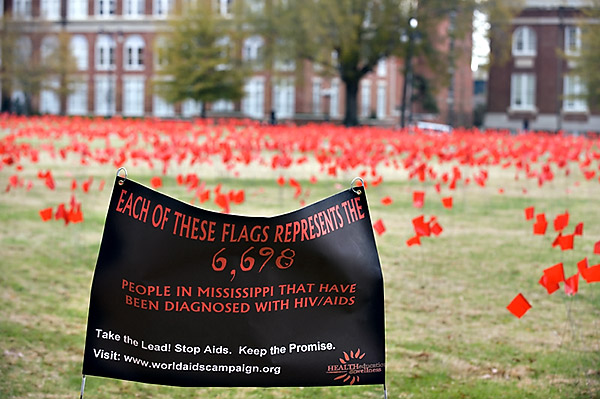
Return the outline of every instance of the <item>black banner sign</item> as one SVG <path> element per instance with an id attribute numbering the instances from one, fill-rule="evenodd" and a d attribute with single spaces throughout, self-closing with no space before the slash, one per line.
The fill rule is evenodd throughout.
<path id="1" fill-rule="evenodd" d="M 314 386 L 384 384 L 385 354 L 383 280 L 364 190 L 349 189 L 297 211 L 274 217 L 250 217 L 217 213 L 201 209 L 171 198 L 132 181 L 116 177 L 124 183 L 114 185 L 92 285 L 82 374 L 167 385 L 188 386 Z"/>

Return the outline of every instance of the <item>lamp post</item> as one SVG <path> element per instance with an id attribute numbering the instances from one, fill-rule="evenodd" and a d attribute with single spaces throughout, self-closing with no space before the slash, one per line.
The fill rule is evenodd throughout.
<path id="1" fill-rule="evenodd" d="M 404 72 L 403 77 L 404 77 L 402 93 L 401 113 L 400 122 L 401 129 L 406 126 L 406 118 L 407 96 L 409 85 L 412 86 L 412 79 L 413 75 L 412 68 L 412 60 L 414 47 L 415 31 L 418 26 L 418 20 L 412 16 L 408 22 L 408 27 L 407 36 L 408 44 L 404 62 Z M 412 103 L 408 105 L 409 112 L 411 112 Z M 407 100 L 411 103 L 410 99 Z"/>

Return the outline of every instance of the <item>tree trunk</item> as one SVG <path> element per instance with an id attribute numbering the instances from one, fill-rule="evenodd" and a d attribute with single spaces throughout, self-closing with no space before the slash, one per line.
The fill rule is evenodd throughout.
<path id="1" fill-rule="evenodd" d="M 358 126 L 358 104 L 357 99 L 358 95 L 359 79 L 343 79 L 346 86 L 345 112 L 344 123 L 345 126 Z"/>

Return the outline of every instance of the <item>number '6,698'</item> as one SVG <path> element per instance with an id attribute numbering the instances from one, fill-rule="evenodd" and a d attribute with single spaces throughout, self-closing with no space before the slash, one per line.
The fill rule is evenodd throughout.
<path id="1" fill-rule="evenodd" d="M 260 273 L 267 264 L 275 255 L 275 250 L 270 247 L 262 247 L 258 249 L 252 246 L 242 253 L 240 258 L 239 269 L 243 272 L 251 271 L 257 263 L 256 254 L 261 257 L 258 262 L 262 262 L 258 271 Z M 284 248 L 275 259 L 275 266 L 280 269 L 288 269 L 294 263 L 295 251 L 289 248 Z M 212 260 L 212 266 L 213 270 L 219 272 L 224 271 L 227 267 L 228 262 L 225 256 L 226 247 L 225 247 L 215 253 Z M 234 266 L 229 273 L 232 275 L 231 282 L 236 277 L 236 269 Z"/>

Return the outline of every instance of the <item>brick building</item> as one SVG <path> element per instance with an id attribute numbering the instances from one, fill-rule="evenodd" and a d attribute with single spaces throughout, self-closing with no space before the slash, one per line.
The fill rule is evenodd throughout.
<path id="1" fill-rule="evenodd" d="M 166 27 L 166 19 L 176 0 L 0 0 L 2 13 L 18 19 L 28 33 L 19 38 L 19 46 L 27 57 L 40 57 L 51 48 L 56 46 L 58 33 L 65 30 L 70 36 L 70 44 L 82 79 L 74 85 L 72 94 L 62 99 L 51 90 L 44 90 L 32 100 L 33 107 L 43 113 L 58 113 L 62 110 L 69 115 L 190 117 L 199 115 L 199 105 L 190 100 L 176 105 L 169 104 L 152 92 L 152 83 L 160 66 L 159 47 L 167 44 L 161 33 Z M 276 65 L 280 70 L 277 79 L 262 71 L 258 71 L 246 81 L 244 98 L 238 102 L 218 101 L 208 106 L 209 115 L 248 117 L 268 121 L 272 109 L 279 120 L 341 120 L 344 115 L 345 96 L 343 82 L 337 77 L 323 77 L 308 64 L 303 79 L 296 79 L 293 65 Z M 403 71 L 402 60 L 391 57 L 380 62 L 375 69 L 361 81 L 358 99 L 358 116 L 364 122 L 391 125 L 397 124 L 400 116 Z M 409 103 L 411 119 L 426 118 L 436 122 L 470 124 L 472 111 L 470 89 L 458 90 L 454 88 L 470 82 L 470 49 L 468 59 L 461 57 L 455 66 L 456 76 L 449 88 L 440 91 L 437 98 L 440 111 L 437 115 L 422 115 Z M 243 56 L 248 59 L 256 57 L 265 42 L 259 37 L 247 37 L 243 44 Z M 214 0 L 218 12 L 226 15 L 232 12 L 233 0 Z M 24 101 L 24 94 L 17 90 L 8 94 L 14 101 Z M 290 73 L 287 78 L 281 78 L 281 71 Z M 470 47 L 470 38 L 460 45 Z"/>
<path id="2" fill-rule="evenodd" d="M 512 22 L 510 57 L 506 62 L 494 62 L 489 72 L 487 106 L 484 124 L 490 128 L 506 128 L 516 130 L 524 128 L 535 130 L 557 131 L 562 130 L 574 132 L 600 131 L 600 110 L 590 108 L 584 99 L 573 97 L 583 93 L 585 89 L 580 78 L 571 72 L 576 62 L 564 56 L 577 56 L 581 48 L 581 23 L 583 16 L 581 10 L 590 2 L 583 0 L 526 0 L 524 9 Z M 491 42 L 491 54 L 498 46 Z"/>

